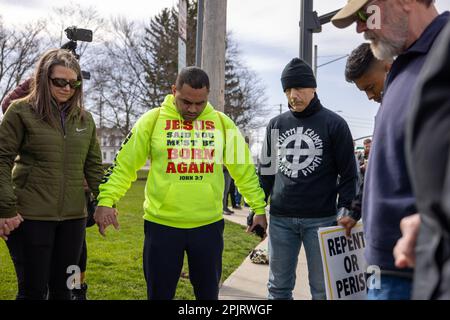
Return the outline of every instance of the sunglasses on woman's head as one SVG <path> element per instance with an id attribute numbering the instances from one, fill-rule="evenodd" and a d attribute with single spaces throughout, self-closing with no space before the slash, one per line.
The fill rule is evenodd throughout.
<path id="1" fill-rule="evenodd" d="M 53 85 L 57 87 L 62 88 L 66 87 L 68 85 L 71 87 L 69 88 L 75 89 L 79 88 L 81 86 L 82 82 L 81 80 L 72 80 L 68 81 L 64 79 L 58 78 L 50 78 L 51 81 Z"/>

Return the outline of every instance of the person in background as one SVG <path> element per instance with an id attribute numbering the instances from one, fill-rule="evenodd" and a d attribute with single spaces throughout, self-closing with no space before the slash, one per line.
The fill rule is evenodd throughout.
<path id="1" fill-rule="evenodd" d="M 363 177 L 367 169 L 368 162 L 372 140 L 370 139 L 365 139 L 363 143 L 364 147 L 363 162 L 360 167 L 360 170 L 363 175 Z"/>
<path id="2" fill-rule="evenodd" d="M 223 197 L 223 214 L 226 215 L 230 215 L 234 214 L 234 211 L 230 210 L 228 206 L 228 199 L 231 188 L 232 180 L 232 178 L 227 168 L 224 165 L 223 170 L 225 185 Z"/>
<path id="3" fill-rule="evenodd" d="M 233 210 L 234 209 L 241 209 L 240 205 L 236 202 L 236 195 L 237 189 L 236 187 L 233 179 L 231 179 L 231 181 L 229 193 L 230 198 Z"/>

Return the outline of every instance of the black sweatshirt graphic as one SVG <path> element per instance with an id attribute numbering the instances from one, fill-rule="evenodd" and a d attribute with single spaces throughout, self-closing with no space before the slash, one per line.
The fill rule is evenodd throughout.
<path id="1" fill-rule="evenodd" d="M 305 111 L 300 113 L 289 111 L 271 120 L 266 131 L 266 137 L 259 166 L 260 183 L 266 194 L 266 200 L 270 195 L 270 215 L 305 218 L 317 218 L 335 215 L 338 208 L 343 207 L 350 208 L 356 193 L 356 187 L 357 171 L 354 156 L 352 135 L 344 119 L 322 106 L 319 100 L 316 96 Z M 336 203 L 338 194 L 340 199 Z"/>

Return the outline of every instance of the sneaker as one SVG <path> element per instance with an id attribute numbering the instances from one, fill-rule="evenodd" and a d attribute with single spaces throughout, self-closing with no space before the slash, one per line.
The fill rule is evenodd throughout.
<path id="1" fill-rule="evenodd" d="M 231 215 L 234 214 L 234 211 L 230 210 L 229 208 L 225 208 L 223 211 L 223 214 L 227 215 Z"/>
<path id="2" fill-rule="evenodd" d="M 72 292 L 72 300 L 87 300 L 87 295 L 86 297 L 88 287 L 86 283 L 82 283 L 79 290 L 75 288 L 71 290 Z"/>
<path id="3" fill-rule="evenodd" d="M 234 205 L 233 209 L 240 210 L 242 210 L 242 207 L 239 205 L 235 206 Z"/>

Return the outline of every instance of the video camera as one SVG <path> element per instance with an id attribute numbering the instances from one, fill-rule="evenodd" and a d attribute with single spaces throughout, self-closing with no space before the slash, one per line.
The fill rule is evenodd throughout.
<path id="1" fill-rule="evenodd" d="M 77 41 L 88 42 L 92 42 L 93 34 L 92 30 L 86 29 L 77 28 L 76 26 L 71 26 L 64 30 L 67 37 L 70 41 L 62 45 L 61 49 L 70 50 L 75 56 L 79 61 L 80 55 L 76 53 L 77 45 Z M 88 71 L 82 71 L 82 75 L 83 79 L 88 80 L 92 77 Z"/>

